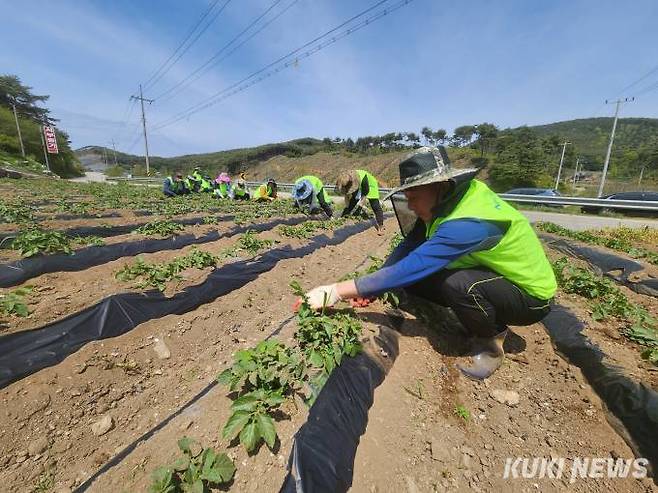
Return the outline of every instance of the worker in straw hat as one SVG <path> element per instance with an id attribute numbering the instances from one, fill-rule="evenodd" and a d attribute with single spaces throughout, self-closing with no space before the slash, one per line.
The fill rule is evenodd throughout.
<path id="1" fill-rule="evenodd" d="M 452 309 L 461 323 L 473 338 L 472 363 L 458 365 L 468 377 L 480 379 L 488 377 L 501 365 L 504 357 L 503 345 L 508 325 L 524 326 L 538 322 L 548 314 L 556 288 L 556 279 L 541 244 L 526 218 L 492 191 L 482 182 L 475 179 L 476 169 L 452 170 L 443 148 L 420 148 L 399 163 L 400 185 L 384 199 L 391 198 L 404 238 L 379 271 L 356 279 L 315 288 L 307 293 L 310 305 L 316 309 L 333 305 L 341 300 L 368 299 L 388 291 L 403 288 L 408 292 Z"/>
<path id="2" fill-rule="evenodd" d="M 383 227 L 383 211 L 379 199 L 379 190 L 376 178 L 371 174 L 364 170 L 349 170 L 341 173 L 338 177 L 336 183 L 336 191 L 340 194 L 344 196 L 345 206 L 341 214 L 341 218 L 351 214 L 358 215 L 362 214 L 366 202 L 369 202 L 375 216 L 377 230 L 380 231 Z"/>

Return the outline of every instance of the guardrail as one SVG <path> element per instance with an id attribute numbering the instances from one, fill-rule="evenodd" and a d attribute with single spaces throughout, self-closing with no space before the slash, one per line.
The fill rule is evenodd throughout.
<path id="1" fill-rule="evenodd" d="M 543 205 L 569 205 L 591 207 L 595 208 L 598 207 L 608 209 L 621 209 L 643 211 L 658 212 L 658 201 L 646 201 L 624 200 L 561 196 L 557 197 L 549 196 L 509 194 L 502 193 L 498 195 L 507 201 Z M 120 177 L 118 178 L 108 178 L 108 180 L 119 181 L 137 184 L 161 184 L 164 178 L 144 177 L 126 178 Z M 277 186 L 280 191 L 291 191 L 295 183 L 277 183 Z M 254 188 L 262 184 L 262 182 L 246 181 L 248 187 Z M 335 193 L 335 186 L 331 185 L 325 185 L 325 189 L 331 193 Z M 390 192 L 393 188 L 379 188 L 380 192 L 385 195 Z"/>

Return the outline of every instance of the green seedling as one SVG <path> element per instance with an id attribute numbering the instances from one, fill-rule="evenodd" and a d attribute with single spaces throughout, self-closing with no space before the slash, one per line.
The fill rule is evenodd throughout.
<path id="1" fill-rule="evenodd" d="M 0 294 L 0 313 L 4 315 L 13 315 L 21 317 L 27 317 L 29 314 L 29 310 L 25 302 L 24 297 L 31 293 L 33 289 L 30 285 L 24 287 L 18 288 L 6 293 Z"/>
<path id="2" fill-rule="evenodd" d="M 231 481 L 235 473 L 235 465 L 225 453 L 219 454 L 212 448 L 204 448 L 196 441 L 186 436 L 178 440 L 178 447 L 184 455 L 175 460 L 173 464 L 157 468 L 152 474 L 152 482 L 149 489 L 149 493 L 203 493 Z"/>
<path id="3" fill-rule="evenodd" d="M 139 234 L 150 236 L 157 236 L 168 237 L 184 229 L 183 226 L 170 220 L 156 220 L 143 225 L 135 229 L 133 232 Z"/>
<path id="4" fill-rule="evenodd" d="M 469 410 L 463 405 L 462 406 L 461 404 L 456 406 L 454 410 L 454 414 L 459 417 L 465 421 L 469 421 L 471 414 Z"/>
<path id="5" fill-rule="evenodd" d="M 138 279 L 137 288 L 147 288 L 152 287 L 164 292 L 168 282 L 181 280 L 180 273 L 187 269 L 192 268 L 202 269 L 207 267 L 214 266 L 218 263 L 219 259 L 215 256 L 208 252 L 197 250 L 195 247 L 192 252 L 185 256 L 177 258 L 170 262 L 155 264 L 150 264 L 145 262 L 142 257 L 137 257 L 133 264 L 127 264 L 115 274 L 115 278 L 121 281 L 130 281 Z"/>
<path id="6" fill-rule="evenodd" d="M 64 234 L 54 231 L 45 230 L 38 227 L 31 227 L 21 231 L 12 242 L 12 248 L 19 251 L 22 256 L 26 258 L 41 254 L 65 253 L 69 255 L 72 251 L 70 241 Z"/>

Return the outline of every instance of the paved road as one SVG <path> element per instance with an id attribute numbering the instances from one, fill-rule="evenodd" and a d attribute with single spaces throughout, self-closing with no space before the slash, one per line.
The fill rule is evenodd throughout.
<path id="1" fill-rule="evenodd" d="M 70 179 L 70 181 L 77 182 L 106 182 L 106 176 L 103 172 L 85 171 L 85 176 L 76 178 Z"/>
<path id="2" fill-rule="evenodd" d="M 619 218 L 591 215 L 576 215 L 550 212 L 532 211 L 520 211 L 532 222 L 545 221 L 549 221 L 564 227 L 575 230 L 595 229 L 606 228 L 613 228 L 623 226 L 634 228 L 640 228 L 646 226 L 654 228 L 658 228 L 658 220 L 639 218 Z"/>

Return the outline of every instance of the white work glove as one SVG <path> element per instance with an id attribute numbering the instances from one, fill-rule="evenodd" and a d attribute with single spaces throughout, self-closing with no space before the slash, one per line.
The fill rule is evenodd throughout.
<path id="1" fill-rule="evenodd" d="M 320 286 L 311 290 L 306 294 L 309 304 L 312 309 L 321 309 L 325 306 L 330 307 L 336 304 L 341 299 L 337 292 L 336 284 L 332 284 L 330 285 Z"/>
<path id="2" fill-rule="evenodd" d="M 367 197 L 362 197 L 357 203 L 355 210 L 359 208 L 359 207 L 364 208 L 366 204 L 368 201 Z"/>

